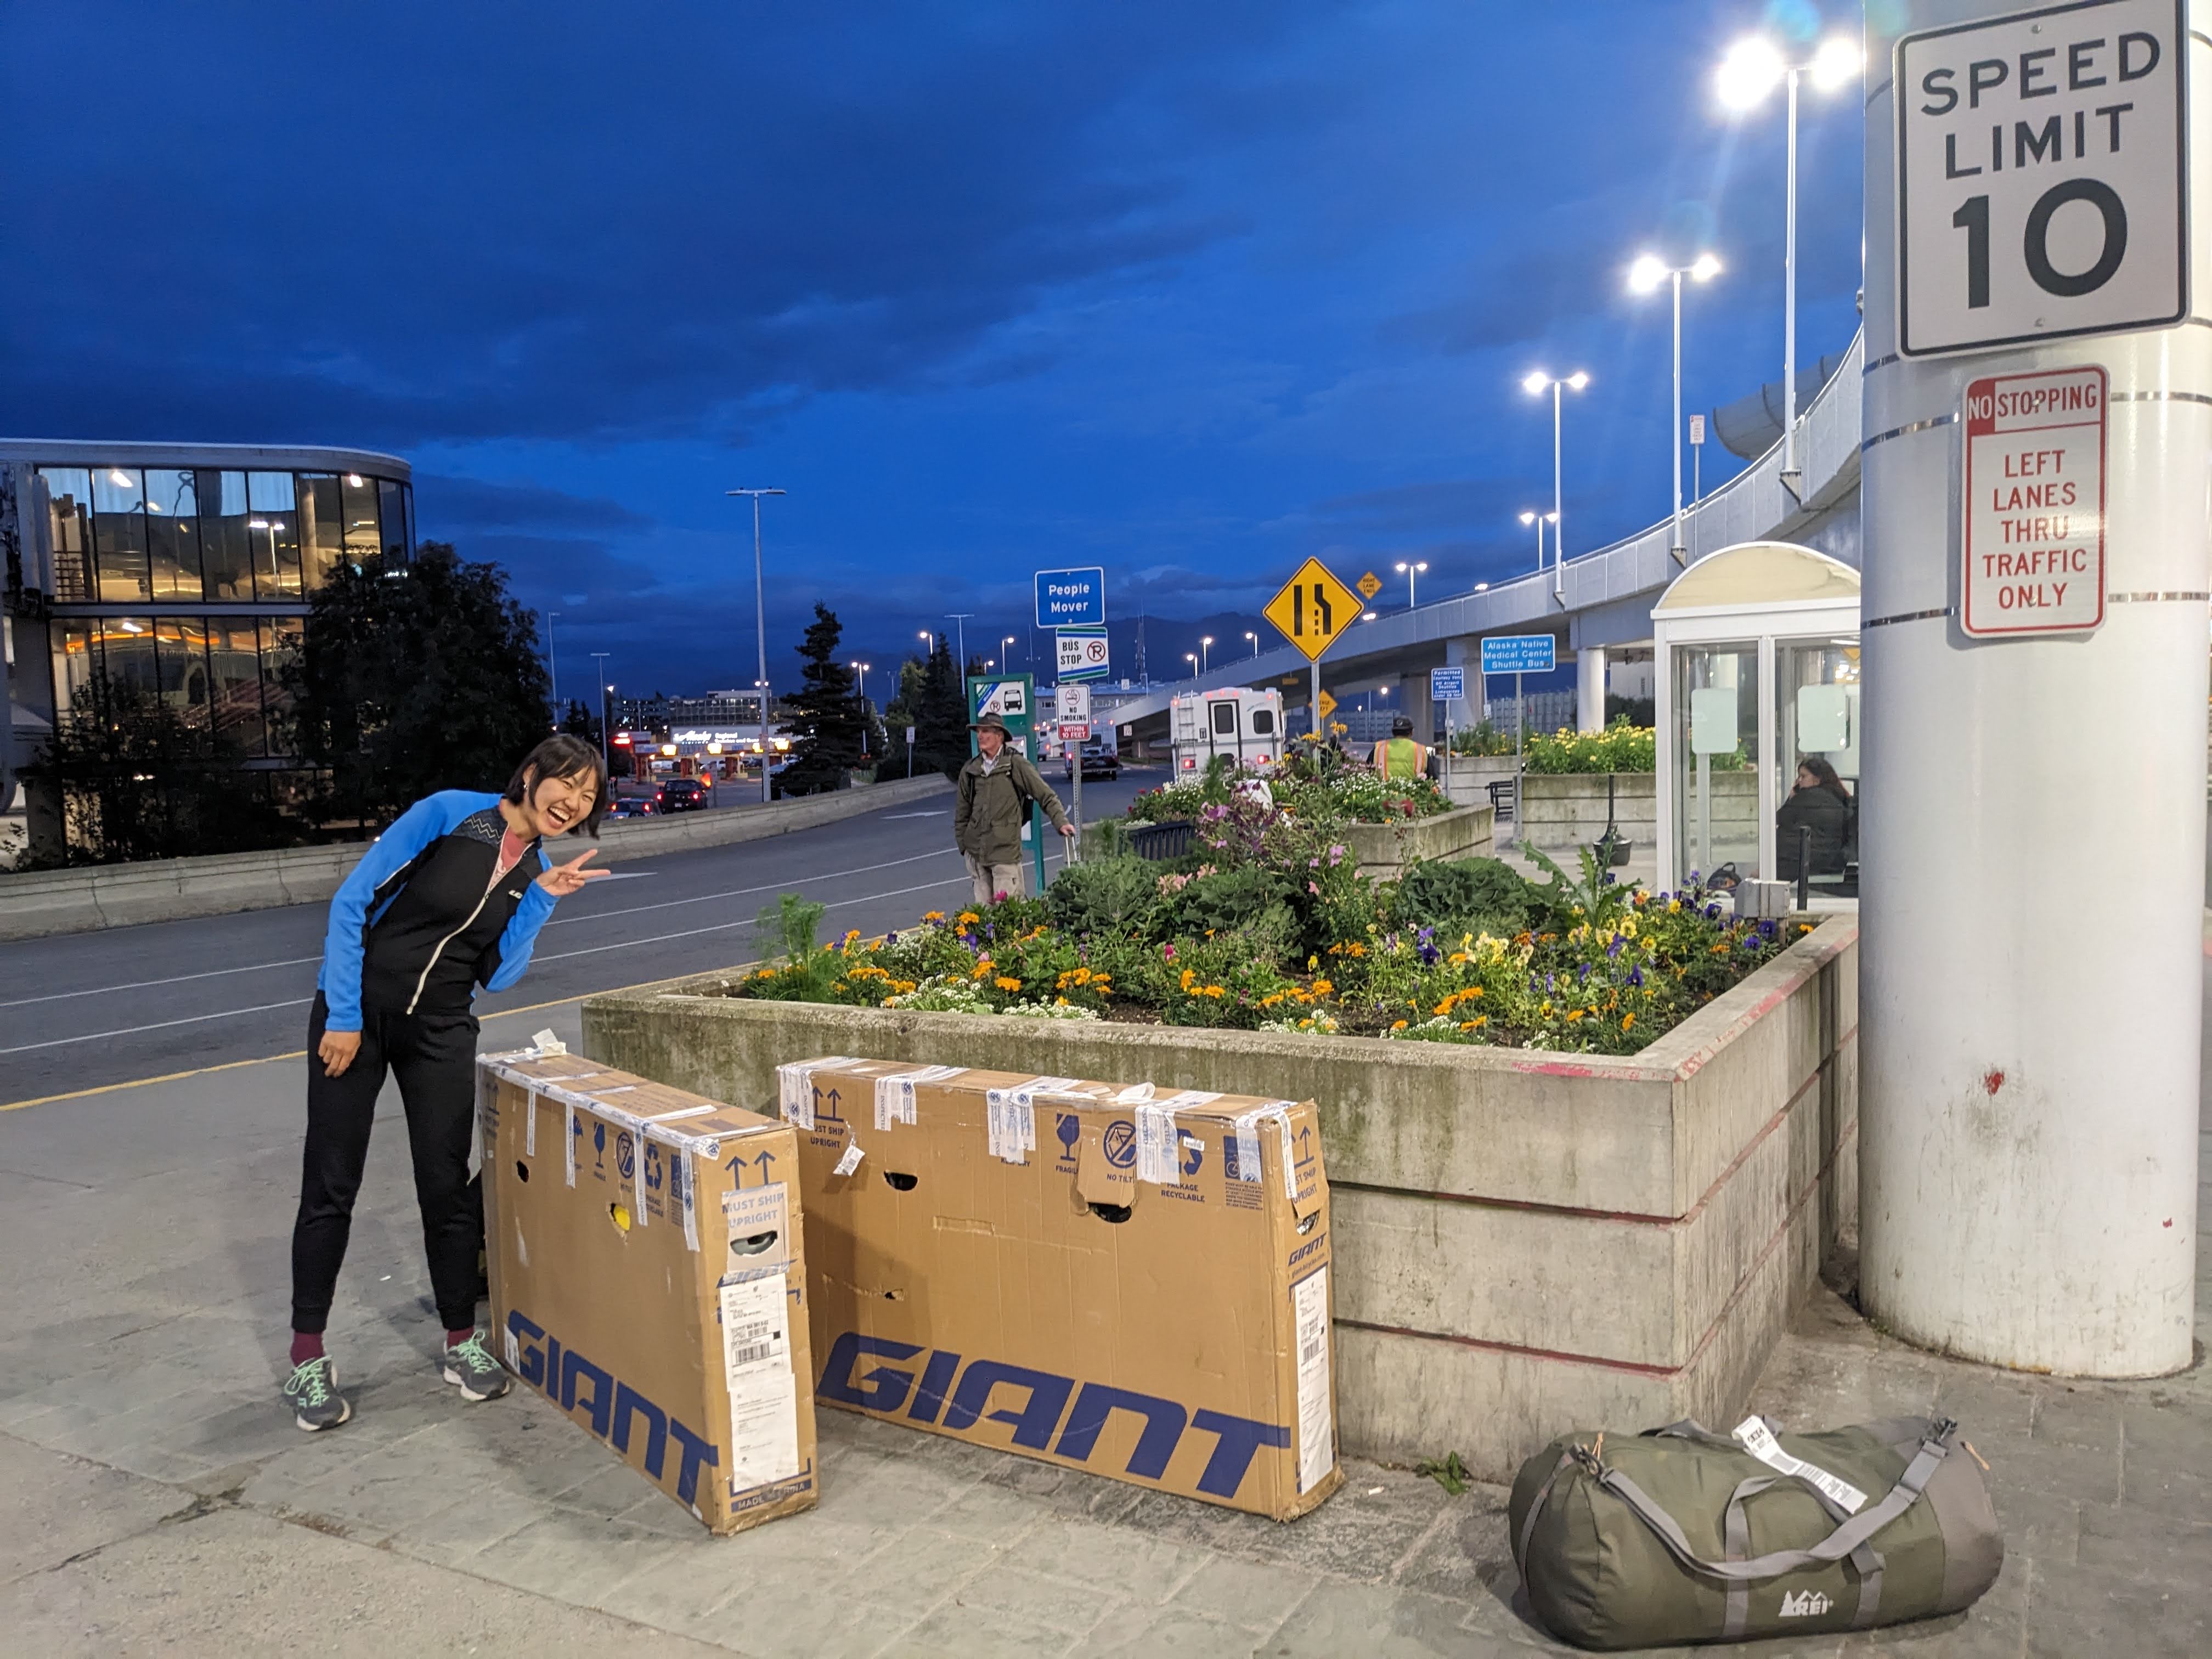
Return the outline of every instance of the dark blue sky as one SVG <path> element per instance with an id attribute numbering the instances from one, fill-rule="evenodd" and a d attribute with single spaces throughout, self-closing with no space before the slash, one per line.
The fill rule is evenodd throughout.
<path id="1" fill-rule="evenodd" d="M 970 649 L 1024 626 L 1034 568 L 1103 563 L 1115 617 L 1150 612 L 1154 672 L 1173 665 L 1206 619 L 1252 612 L 1309 552 L 1345 576 L 1425 557 L 1427 594 L 1460 590 L 1534 562 L 1517 513 L 1550 495 L 1549 413 L 1516 386 L 1532 365 L 1595 375 L 1566 411 L 1568 551 L 1582 550 L 1664 516 L 1668 500 L 1667 304 L 1625 294 L 1630 258 L 1716 247 L 1729 270 L 1685 306 L 1688 407 L 1710 409 L 1780 374 L 1783 127 L 1778 102 L 1736 127 L 1713 108 L 1709 70 L 1734 36 L 1763 21 L 1804 38 L 1859 26 L 1857 6 L 1657 0 L 1521 3 L 710 3 L 71 4 L 11 9 L 4 122 L 12 210 L 0 250 L 0 426 L 26 435 L 352 444 L 401 453 L 415 464 L 420 530 L 507 564 L 527 603 L 557 609 L 563 686 L 586 684 L 594 648 L 624 686 L 697 690 L 752 678 L 750 520 L 729 485 L 782 485 L 767 508 L 771 672 L 784 684 L 812 599 L 841 611 L 854 652 L 883 665 L 946 611 L 971 611 Z M 1800 360 L 1848 342 L 1860 277 L 1860 89 L 1807 100 L 1802 137 Z M 1709 443 L 1707 483 L 1736 464 Z"/>

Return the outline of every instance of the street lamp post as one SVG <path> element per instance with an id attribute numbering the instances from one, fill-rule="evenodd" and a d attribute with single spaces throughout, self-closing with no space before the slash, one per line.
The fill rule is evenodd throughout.
<path id="1" fill-rule="evenodd" d="M 603 686 L 600 715 L 603 765 L 606 769 L 610 796 L 613 792 L 611 757 L 611 724 L 612 685 L 605 681 L 604 663 L 611 653 L 605 652 L 588 653 L 596 662 L 595 680 Z"/>
<path id="2" fill-rule="evenodd" d="M 551 697 L 555 711 L 555 729 L 558 729 L 563 717 L 558 691 L 557 658 L 555 642 L 554 622 L 560 613 L 556 610 L 546 612 L 547 621 L 548 662 Z"/>
<path id="3" fill-rule="evenodd" d="M 1670 552 L 1678 565 L 1686 565 L 1682 478 L 1682 284 L 1685 276 L 1703 283 L 1721 271 L 1721 263 L 1711 252 L 1704 252 L 1686 267 L 1671 267 L 1650 253 L 1638 257 L 1631 268 L 1628 282 L 1632 293 L 1645 295 L 1671 279 L 1673 320 L 1673 415 L 1670 430 L 1670 451 L 1673 471 L 1673 526 Z"/>
<path id="4" fill-rule="evenodd" d="M 787 493 L 780 488 L 743 488 L 726 491 L 727 496 L 749 496 L 751 501 L 755 533 L 757 668 L 759 698 L 759 736 L 762 761 L 761 787 L 763 804 L 772 799 L 769 760 L 769 700 L 765 650 L 765 623 L 760 505 L 763 495 L 781 495 Z"/>
<path id="5" fill-rule="evenodd" d="M 1207 672 L 1210 667 L 1210 647 L 1214 641 L 1212 636 L 1202 636 L 1200 642 L 1201 647 L 1201 673 Z"/>
<path id="6" fill-rule="evenodd" d="M 1826 41 L 1808 63 L 1791 63 L 1769 39 L 1753 36 L 1737 42 L 1725 56 L 1716 74 L 1716 89 L 1721 103 L 1733 112 L 1746 113 L 1760 105 L 1778 84 L 1786 84 L 1785 295 L 1784 403 L 1783 479 L 1794 497 L 1801 474 L 1796 463 L 1796 277 L 1797 119 L 1800 76 L 1810 73 L 1816 90 L 1833 92 L 1863 73 L 1865 55 L 1856 40 L 1843 35 Z"/>
<path id="7" fill-rule="evenodd" d="M 1243 633 L 1243 637 L 1252 643 L 1252 655 L 1255 659 L 1259 653 L 1258 649 L 1258 636 L 1256 632 L 1248 630 Z"/>
<path id="8" fill-rule="evenodd" d="M 1200 673 L 1200 659 L 1197 653 L 1187 653 L 1182 654 L 1185 660 L 1192 665 L 1194 684 L 1198 678 Z"/>
<path id="9" fill-rule="evenodd" d="M 976 613 L 946 613 L 945 619 L 956 621 L 959 661 L 957 673 L 963 684 L 963 696 L 967 659 L 964 645 L 964 621 L 972 617 Z"/>
<path id="10" fill-rule="evenodd" d="M 1554 504 L 1550 518 L 1553 529 L 1554 601 L 1564 609 L 1563 548 L 1564 540 L 1561 459 L 1562 397 L 1563 389 L 1583 390 L 1591 380 L 1587 372 L 1579 371 L 1563 378 L 1554 378 L 1540 369 L 1524 377 L 1522 388 L 1530 396 L 1538 396 L 1548 388 L 1552 392 L 1554 417 Z"/>
<path id="11" fill-rule="evenodd" d="M 1553 516 L 1531 510 L 1520 513 L 1519 520 L 1524 526 L 1534 525 L 1536 535 L 1536 569 L 1540 574 L 1544 567 L 1545 524 L 1552 520 Z"/>
<path id="12" fill-rule="evenodd" d="M 863 719 L 862 742 L 862 757 L 866 759 L 869 752 L 868 746 L 869 729 L 872 723 L 868 710 L 865 690 L 865 677 L 871 665 L 855 661 L 848 665 L 857 672 L 858 678 L 857 695 Z"/>
<path id="13" fill-rule="evenodd" d="M 1009 673 L 1012 672 L 1012 658 L 1010 647 L 1016 641 L 1018 636 L 1009 635 L 1000 637 L 1000 659 L 1007 665 Z M 1032 662 L 1032 676 L 1034 679 L 1034 665 Z"/>
<path id="14" fill-rule="evenodd" d="M 1425 572 L 1429 567 L 1426 562 L 1412 562 L 1400 561 L 1395 564 L 1395 572 L 1405 574 L 1408 580 L 1408 599 L 1409 610 L 1416 607 L 1415 591 L 1415 582 L 1417 575 Z"/>

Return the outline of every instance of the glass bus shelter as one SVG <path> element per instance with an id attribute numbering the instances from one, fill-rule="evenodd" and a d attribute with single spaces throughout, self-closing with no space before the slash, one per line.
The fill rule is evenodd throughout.
<path id="1" fill-rule="evenodd" d="M 1654 607 L 1657 754 L 1658 883 L 1670 890 L 1729 866 L 1740 878 L 1795 878 L 1796 846 L 1778 852 L 1777 816 L 1790 796 L 1801 762 L 1811 757 L 1827 761 L 1853 798 L 1846 835 L 1826 839 L 1812 866 L 1814 890 L 1832 896 L 1855 896 L 1860 717 L 1860 574 L 1856 569 L 1807 547 L 1779 542 L 1754 542 L 1724 549 L 1692 565 L 1675 579 Z"/>

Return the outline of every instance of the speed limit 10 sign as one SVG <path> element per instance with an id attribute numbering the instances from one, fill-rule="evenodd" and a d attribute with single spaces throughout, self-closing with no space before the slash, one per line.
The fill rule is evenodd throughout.
<path id="1" fill-rule="evenodd" d="M 1899 351 L 1905 356 L 1931 356 L 2171 325 L 2188 315 L 2186 0 L 2086 0 L 1904 36 L 1895 48 Z"/>

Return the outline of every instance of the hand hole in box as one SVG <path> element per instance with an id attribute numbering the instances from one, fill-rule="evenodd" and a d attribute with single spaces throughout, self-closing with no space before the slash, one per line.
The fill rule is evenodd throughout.
<path id="1" fill-rule="evenodd" d="M 1127 1222 L 1132 1215 L 1132 1206 L 1094 1202 L 1088 1206 L 1092 1213 L 1108 1223 L 1117 1224 Z"/>
<path id="2" fill-rule="evenodd" d="M 609 1212 L 611 1220 L 618 1231 L 627 1234 L 631 1225 L 631 1216 L 626 1206 L 617 1202 L 609 1204 Z"/>
<path id="3" fill-rule="evenodd" d="M 918 1183 L 918 1177 L 912 1174 L 886 1170 L 884 1178 L 890 1186 L 896 1190 L 902 1192 L 913 1190 Z"/>
<path id="4" fill-rule="evenodd" d="M 1318 1221 L 1317 1214 L 1306 1217 L 1298 1223 L 1296 1229 L 1297 1233 L 1302 1237 L 1310 1232 Z"/>
<path id="5" fill-rule="evenodd" d="M 520 1182 L 526 1183 L 530 1178 L 530 1171 L 526 1161 L 518 1159 L 515 1167 L 517 1177 Z"/>
<path id="6" fill-rule="evenodd" d="M 779 1236 L 776 1231 L 772 1230 L 741 1238 L 734 1237 L 730 1240 L 730 1249 L 734 1255 L 755 1255 L 763 1253 L 772 1246 Z"/>

